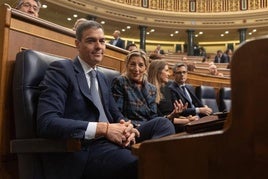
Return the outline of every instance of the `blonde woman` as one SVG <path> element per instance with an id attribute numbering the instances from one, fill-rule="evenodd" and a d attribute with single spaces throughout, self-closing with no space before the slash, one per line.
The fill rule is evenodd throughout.
<path id="1" fill-rule="evenodd" d="M 156 97 L 156 101 L 158 109 L 158 114 L 164 116 L 170 120 L 172 121 L 176 128 L 176 132 L 180 132 L 184 130 L 183 128 L 184 124 L 191 122 L 190 121 L 196 120 L 199 119 L 195 116 L 189 116 L 185 117 L 180 114 L 182 111 L 186 109 L 188 104 L 182 105 L 184 104 L 180 101 L 175 101 L 174 105 L 173 103 L 172 105 L 171 99 L 171 95 L 170 90 L 168 86 L 170 82 L 169 77 L 170 76 L 168 64 L 163 60 L 155 60 L 150 63 L 150 65 L 148 71 L 148 81 L 154 85 L 156 86 L 157 92 Z"/>
<path id="2" fill-rule="evenodd" d="M 118 107 L 121 112 L 127 119 L 131 120 L 132 124 L 137 127 L 140 132 L 149 134 L 147 139 L 152 138 L 157 138 L 175 133 L 175 129 L 173 125 L 170 121 L 163 117 L 159 117 L 157 112 L 156 95 L 157 94 L 155 86 L 148 82 L 147 78 L 148 60 L 146 53 L 141 50 L 130 51 L 125 60 L 125 71 L 122 75 L 118 77 L 113 81 L 112 90 L 113 95 Z M 150 135 L 151 132 L 154 132 L 154 136 Z M 149 127 L 144 128 L 145 125 Z M 143 132 L 139 130 L 144 130 Z"/>

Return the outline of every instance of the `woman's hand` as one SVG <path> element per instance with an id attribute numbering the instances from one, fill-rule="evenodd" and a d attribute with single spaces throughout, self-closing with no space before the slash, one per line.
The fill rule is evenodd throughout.
<path id="1" fill-rule="evenodd" d="M 175 117 L 178 117 L 179 114 L 183 112 L 183 111 L 187 109 L 188 105 L 188 104 L 187 102 L 184 106 L 181 100 L 178 101 L 176 100 L 173 105 L 174 106 L 174 110 L 168 115 L 167 114 L 167 118 L 171 120 Z"/>

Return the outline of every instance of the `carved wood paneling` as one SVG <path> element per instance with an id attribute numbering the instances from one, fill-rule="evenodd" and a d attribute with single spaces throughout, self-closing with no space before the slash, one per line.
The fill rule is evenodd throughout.
<path id="1" fill-rule="evenodd" d="M 243 10 L 255 10 L 260 9 L 267 8 L 268 0 L 196 0 L 195 3 L 196 12 L 201 13 L 206 13 L 211 12 L 215 13 L 220 12 L 228 12 L 241 11 L 242 4 L 246 3 L 248 8 Z M 143 1 L 147 1 L 146 5 L 147 4 L 149 9 L 158 10 L 170 11 L 177 12 L 192 12 L 189 7 L 191 2 L 193 1 L 189 0 L 110 0 L 121 4 L 133 5 L 132 6 L 142 7 Z"/>

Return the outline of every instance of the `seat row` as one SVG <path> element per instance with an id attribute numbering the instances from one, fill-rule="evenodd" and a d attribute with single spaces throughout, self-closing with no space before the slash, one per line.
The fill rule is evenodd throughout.
<path id="1" fill-rule="evenodd" d="M 218 112 L 230 112 L 231 106 L 231 88 L 229 87 L 224 87 L 220 88 L 218 92 L 216 91 L 214 87 L 201 85 L 202 86 L 197 86 L 195 89 L 196 96 L 200 99 L 203 104 L 208 106 L 213 109 L 213 113 Z"/>

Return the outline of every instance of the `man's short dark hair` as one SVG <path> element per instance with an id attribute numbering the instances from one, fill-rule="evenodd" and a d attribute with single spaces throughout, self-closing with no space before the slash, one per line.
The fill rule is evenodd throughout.
<path id="1" fill-rule="evenodd" d="M 80 41 L 82 40 L 83 32 L 88 29 L 103 29 L 102 25 L 95 21 L 91 20 L 86 20 L 88 21 L 81 22 L 78 26 L 76 30 L 76 38 L 79 42 Z"/>
<path id="2" fill-rule="evenodd" d="M 177 69 L 178 68 L 183 66 L 187 69 L 185 70 L 188 70 L 188 68 L 187 64 L 183 63 L 176 63 L 173 67 L 172 71 L 173 69 L 173 73 L 175 73 Z"/>
<path id="3" fill-rule="evenodd" d="M 137 47 L 137 45 L 133 43 L 131 43 L 126 46 L 126 50 L 130 50 L 128 49 L 133 46 L 136 47 Z"/>

